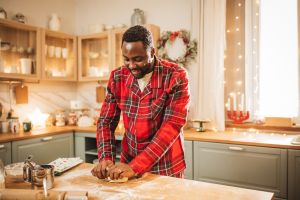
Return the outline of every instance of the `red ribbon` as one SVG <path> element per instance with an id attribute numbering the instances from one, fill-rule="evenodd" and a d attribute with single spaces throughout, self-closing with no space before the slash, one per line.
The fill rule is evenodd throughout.
<path id="1" fill-rule="evenodd" d="M 173 41 L 174 37 L 177 36 L 178 36 L 178 32 L 173 32 L 171 36 L 170 41 Z"/>

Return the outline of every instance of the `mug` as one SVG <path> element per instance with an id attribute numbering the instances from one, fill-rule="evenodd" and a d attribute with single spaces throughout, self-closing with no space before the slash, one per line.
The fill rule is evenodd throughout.
<path id="1" fill-rule="evenodd" d="M 33 52 L 33 48 L 32 47 L 28 47 L 27 49 L 27 53 L 31 54 Z"/>
<path id="2" fill-rule="evenodd" d="M 5 133 L 9 132 L 9 122 L 7 121 L 0 121 L 0 133 Z"/>
<path id="3" fill-rule="evenodd" d="M 15 66 L 10 66 L 10 73 L 18 73 L 19 69 L 19 67 Z"/>
<path id="4" fill-rule="evenodd" d="M 64 58 L 68 58 L 68 49 L 67 48 L 63 48 L 62 51 L 62 57 Z"/>
<path id="5" fill-rule="evenodd" d="M 33 65 L 33 69 L 35 69 L 35 61 L 33 59 L 27 58 L 22 58 L 20 59 L 21 63 L 22 74 L 32 74 L 32 63 Z"/>
<path id="6" fill-rule="evenodd" d="M 55 50 L 55 54 L 56 58 L 60 58 L 61 56 L 61 47 L 56 47 Z"/>
<path id="7" fill-rule="evenodd" d="M 98 72 L 98 68 L 93 66 L 92 66 L 90 67 L 89 68 L 89 76 L 97 76 Z"/>
<path id="8" fill-rule="evenodd" d="M 3 73 L 4 73 L 4 70 L 6 66 L 6 62 L 2 59 L 0 59 L 0 72 Z"/>
<path id="9" fill-rule="evenodd" d="M 22 53 L 24 52 L 24 47 L 22 46 L 20 46 L 18 50 L 21 54 Z"/>
<path id="10" fill-rule="evenodd" d="M 12 52 L 17 52 L 17 45 L 12 45 Z"/>
<path id="11" fill-rule="evenodd" d="M 11 132 L 14 133 L 19 133 L 20 126 L 19 122 L 11 122 L 11 126 L 10 129 L 11 127 Z"/>
<path id="12" fill-rule="evenodd" d="M 32 122 L 23 122 L 23 128 L 24 132 L 28 132 L 32 129 L 33 125 L 33 124 L 30 123 Z"/>
<path id="13" fill-rule="evenodd" d="M 52 57 L 54 56 L 54 52 L 55 48 L 54 46 L 49 46 L 48 49 L 48 54 L 51 58 Z"/>

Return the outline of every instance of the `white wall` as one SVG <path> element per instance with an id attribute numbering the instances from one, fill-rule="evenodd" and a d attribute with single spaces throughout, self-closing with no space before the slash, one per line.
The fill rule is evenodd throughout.
<path id="1" fill-rule="evenodd" d="M 7 13 L 8 19 L 13 20 L 16 14 L 20 11 L 27 19 L 27 24 L 49 29 L 49 24 L 51 17 L 51 13 L 56 13 L 60 16 L 62 21 L 61 32 L 69 33 L 72 34 L 76 34 L 76 16 L 77 4 L 75 0 L 0 0 L 0 6 L 2 6 Z"/>

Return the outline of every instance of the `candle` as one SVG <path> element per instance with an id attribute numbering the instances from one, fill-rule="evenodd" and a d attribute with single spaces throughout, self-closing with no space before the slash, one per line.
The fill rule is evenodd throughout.
<path id="1" fill-rule="evenodd" d="M 242 94 L 241 102 L 241 106 L 240 111 L 244 111 L 244 94 Z"/>
<path id="2" fill-rule="evenodd" d="M 228 98 L 228 111 L 230 111 L 230 98 Z"/>
<path id="3" fill-rule="evenodd" d="M 234 92 L 233 97 L 233 110 L 236 111 L 236 94 Z"/>
<path id="4" fill-rule="evenodd" d="M 251 102 L 249 97 L 249 100 L 248 107 L 247 111 L 250 111 L 250 106 Z"/>

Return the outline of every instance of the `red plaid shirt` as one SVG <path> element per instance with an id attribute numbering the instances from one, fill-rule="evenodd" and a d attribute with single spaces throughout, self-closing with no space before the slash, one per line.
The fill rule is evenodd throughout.
<path id="1" fill-rule="evenodd" d="M 153 73 L 151 80 L 146 86 L 142 93 L 137 81 L 127 68 L 123 66 L 113 71 L 110 77 L 107 88 L 107 95 L 102 107 L 100 117 L 97 124 L 97 138 L 99 162 L 106 160 L 110 160 L 115 161 L 116 151 L 116 144 L 114 132 L 119 122 L 121 110 L 123 113 L 123 117 L 125 129 L 125 133 L 122 142 L 121 162 L 128 163 L 136 174 L 140 176 L 146 172 L 169 176 L 176 176 L 185 169 L 186 165 L 184 158 L 184 141 L 182 128 L 185 124 L 187 120 L 187 113 L 190 100 L 190 94 L 187 71 L 175 64 L 167 62 L 155 57 L 156 60 Z"/>

